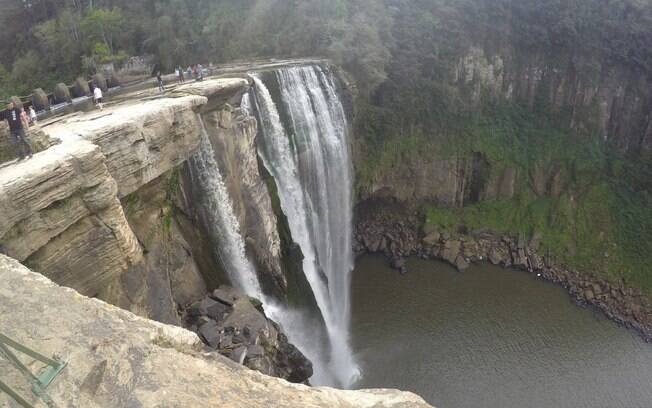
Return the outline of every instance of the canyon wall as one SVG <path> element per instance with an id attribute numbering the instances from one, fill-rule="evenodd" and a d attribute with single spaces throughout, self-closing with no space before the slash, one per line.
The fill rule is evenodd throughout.
<path id="1" fill-rule="evenodd" d="M 362 199 L 377 194 L 411 202 L 428 201 L 444 206 L 460 207 L 484 200 L 511 199 L 518 190 L 528 189 L 538 196 L 557 197 L 567 191 L 575 176 L 565 163 L 567 157 L 554 151 L 542 152 L 541 156 L 533 156 L 527 165 L 505 158 L 513 152 L 502 145 L 500 124 L 475 123 L 478 113 L 498 107 L 517 106 L 536 115 L 553 117 L 555 130 L 566 130 L 576 135 L 571 137 L 591 151 L 595 145 L 626 154 L 636 154 L 652 147 L 652 79 L 637 67 L 591 56 L 575 55 L 550 55 L 543 52 L 527 52 L 510 45 L 508 41 L 495 45 L 498 40 L 487 40 L 491 45 L 477 43 L 456 49 L 456 56 L 444 68 L 442 87 L 451 92 L 441 102 L 445 104 L 463 104 L 464 116 L 450 117 L 436 127 L 417 131 L 425 134 L 421 138 L 409 133 L 403 136 L 388 135 L 382 157 L 370 157 L 367 140 L 359 139 L 356 144 L 358 155 L 356 162 L 361 176 L 358 191 Z M 467 135 L 487 124 L 489 142 L 468 139 Z M 532 139 L 529 143 L 545 146 L 549 141 Z M 544 135 L 552 129 L 543 129 L 541 137 L 553 139 L 554 135 Z M 371 172 L 365 168 L 369 162 L 384 160 L 372 166 Z M 492 111 L 495 121 L 504 120 L 498 112 Z M 454 122 L 468 119 L 466 125 Z M 496 153 L 493 149 L 505 149 Z"/>
<path id="2" fill-rule="evenodd" d="M 275 217 L 265 185 L 258 171 L 255 147 L 256 121 L 232 109 L 249 85 L 243 77 L 200 82 L 179 86 L 163 97 L 147 91 L 119 97 L 104 110 L 75 113 L 40 123 L 39 133 L 56 145 L 37 154 L 29 161 L 8 163 L 0 171 L 1 209 L 5 215 L 0 223 L 0 241 L 4 253 L 43 273 L 62 285 L 71 287 L 86 295 L 97 296 L 141 315 L 165 322 L 179 324 L 179 310 L 201 297 L 211 288 L 227 281 L 214 250 L 201 228 L 201 209 L 195 206 L 194 187 L 185 163 L 198 149 L 203 127 L 203 116 L 220 163 L 224 163 L 230 193 L 236 198 L 238 218 L 247 236 L 252 257 L 263 267 L 260 275 L 269 276 L 270 288 L 282 297 L 286 288 L 280 266 L 280 250 Z"/>

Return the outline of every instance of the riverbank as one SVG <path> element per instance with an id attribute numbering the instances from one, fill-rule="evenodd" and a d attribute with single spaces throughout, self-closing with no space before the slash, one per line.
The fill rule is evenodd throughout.
<path id="1" fill-rule="evenodd" d="M 638 332 L 647 342 L 652 342 L 652 303 L 640 290 L 599 278 L 590 273 L 571 269 L 559 262 L 540 246 L 540 237 L 535 234 L 529 237 L 523 236 L 515 237 L 484 230 L 469 230 L 460 225 L 455 231 L 445 230 L 437 226 L 425 225 L 424 218 L 418 210 L 407 207 L 398 202 L 384 199 L 372 199 L 359 204 L 356 209 L 355 252 L 359 255 L 367 253 L 381 253 L 385 255 L 392 267 L 402 273 L 408 273 L 405 258 L 412 256 L 428 259 L 444 260 L 463 272 L 472 263 L 487 262 L 504 267 L 514 267 L 534 274 L 565 288 L 576 303 L 599 308 L 609 319 Z"/>

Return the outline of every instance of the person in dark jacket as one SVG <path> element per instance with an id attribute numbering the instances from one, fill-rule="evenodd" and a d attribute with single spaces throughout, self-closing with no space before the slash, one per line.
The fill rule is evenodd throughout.
<path id="1" fill-rule="evenodd" d="M 23 160 L 23 159 L 32 157 L 32 151 L 30 145 L 28 144 L 23 123 L 21 116 L 21 111 L 17 108 L 15 106 L 13 102 L 8 102 L 6 110 L 0 112 L 0 121 L 7 121 L 10 129 L 11 141 L 15 148 L 19 161 Z"/>
<path id="2" fill-rule="evenodd" d="M 159 69 L 156 74 L 157 82 L 159 89 L 159 90 L 161 93 L 165 92 L 164 83 L 162 77 L 161 71 Z"/>

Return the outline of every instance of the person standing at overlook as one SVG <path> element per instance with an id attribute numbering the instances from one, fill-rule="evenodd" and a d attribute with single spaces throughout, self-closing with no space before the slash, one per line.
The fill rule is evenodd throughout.
<path id="1" fill-rule="evenodd" d="M 29 144 L 28 144 L 24 126 L 24 119 L 21 115 L 21 110 L 17 108 L 13 102 L 8 102 L 6 110 L 0 112 L 0 121 L 7 121 L 9 125 L 10 131 L 11 142 L 14 146 L 18 157 L 19 162 L 27 157 L 28 159 L 32 157 L 32 150 Z"/>
<path id="2" fill-rule="evenodd" d="M 100 110 L 103 110 L 103 95 L 102 91 L 100 87 L 96 85 L 94 88 L 93 92 L 94 100 L 96 104 Z"/>
<path id="3" fill-rule="evenodd" d="M 156 75 L 158 87 L 160 92 L 162 93 L 166 92 L 165 91 L 164 85 L 161 72 L 160 70 L 158 71 L 157 71 Z"/>

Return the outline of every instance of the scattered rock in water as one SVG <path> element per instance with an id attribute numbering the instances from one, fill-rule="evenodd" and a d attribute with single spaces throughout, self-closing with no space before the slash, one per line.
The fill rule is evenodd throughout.
<path id="1" fill-rule="evenodd" d="M 313 373 L 312 363 L 293 345 L 281 331 L 279 326 L 265 316 L 260 300 L 250 298 L 233 288 L 222 286 L 200 301 L 193 304 L 186 310 L 185 321 L 187 326 L 197 332 L 208 347 L 238 363 L 271 376 L 282 378 L 295 383 L 306 383 Z"/>
<path id="2" fill-rule="evenodd" d="M 461 255 L 458 255 L 457 259 L 456 259 L 454 264 L 460 272 L 461 271 L 468 269 L 470 266 L 469 262 Z"/>
<path id="3" fill-rule="evenodd" d="M 461 247 L 461 241 L 456 240 L 446 241 L 442 252 L 441 257 L 452 265 L 456 265 L 456 263 Z"/>
<path id="4" fill-rule="evenodd" d="M 584 292 L 584 298 L 588 301 L 592 301 L 595 297 L 595 296 L 594 292 L 590 289 L 586 289 Z"/>

